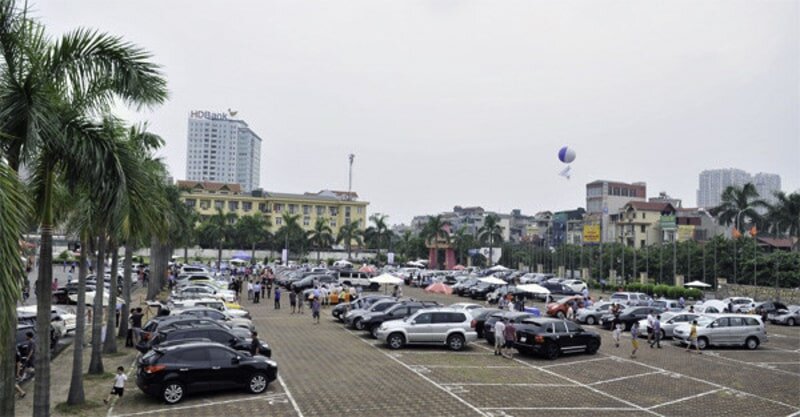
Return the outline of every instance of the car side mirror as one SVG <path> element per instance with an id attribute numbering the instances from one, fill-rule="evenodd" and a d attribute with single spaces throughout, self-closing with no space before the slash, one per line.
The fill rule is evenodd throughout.
<path id="1" fill-rule="evenodd" d="M 234 364 L 239 364 L 241 360 L 241 358 L 240 356 L 236 356 L 231 359 L 231 363 Z"/>
<path id="2" fill-rule="evenodd" d="M 713 328 L 717 327 L 717 324 L 716 323 L 712 323 L 711 322 L 710 327 Z"/>
<path id="3" fill-rule="evenodd" d="M 417 324 L 416 320 L 412 320 L 410 324 L 412 325 L 416 325 Z"/>

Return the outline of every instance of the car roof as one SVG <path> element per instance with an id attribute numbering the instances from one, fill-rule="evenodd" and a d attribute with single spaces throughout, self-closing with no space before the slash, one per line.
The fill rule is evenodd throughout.
<path id="1" fill-rule="evenodd" d="M 198 340 L 182 344 L 169 345 L 162 347 L 154 347 L 153 349 L 157 351 L 165 353 L 177 350 L 187 349 L 191 348 L 202 347 L 208 348 L 209 347 L 225 347 L 225 346 L 215 342 L 211 341 L 203 341 Z"/>
<path id="2" fill-rule="evenodd" d="M 158 332 L 165 333 L 172 333 L 184 331 L 203 329 L 216 329 L 225 331 L 228 329 L 222 329 L 213 325 L 209 324 L 199 323 L 193 323 L 191 324 L 179 324 L 174 327 L 168 329 L 160 330 Z"/>

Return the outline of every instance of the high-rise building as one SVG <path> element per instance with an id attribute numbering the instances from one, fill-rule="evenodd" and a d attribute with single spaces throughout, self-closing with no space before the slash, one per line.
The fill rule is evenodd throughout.
<path id="1" fill-rule="evenodd" d="M 586 224 L 599 224 L 601 227 L 601 238 L 603 242 L 611 242 L 615 241 L 616 235 L 613 222 L 611 222 L 610 215 L 618 213 L 626 204 L 632 201 L 646 202 L 646 183 L 642 182 L 637 182 L 630 184 L 619 182 L 600 180 L 586 184 Z"/>
<path id="2" fill-rule="evenodd" d="M 721 196 L 725 189 L 730 186 L 741 187 L 748 183 L 753 183 L 758 191 L 760 198 L 770 202 L 774 201 L 773 193 L 780 190 L 781 183 L 780 176 L 775 174 L 759 173 L 754 176 L 740 169 L 730 169 L 724 169 L 704 170 L 699 175 L 699 187 L 697 193 L 697 206 L 703 208 L 709 209 L 718 206 L 721 202 Z"/>
<path id="3" fill-rule="evenodd" d="M 214 113 L 206 111 L 192 111 L 188 118 L 187 163 L 186 176 L 189 181 L 207 181 L 239 184 L 244 192 L 259 188 L 261 138 L 248 127 L 247 123 L 242 120 L 230 119 L 227 113 Z"/>

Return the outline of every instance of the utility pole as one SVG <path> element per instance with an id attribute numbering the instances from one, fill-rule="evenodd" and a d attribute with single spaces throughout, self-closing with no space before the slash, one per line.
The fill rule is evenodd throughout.
<path id="1" fill-rule="evenodd" d="M 348 188 L 348 191 L 347 200 L 351 200 L 352 198 L 352 174 L 353 170 L 352 169 L 355 156 L 352 152 L 348 155 L 349 163 Z"/>

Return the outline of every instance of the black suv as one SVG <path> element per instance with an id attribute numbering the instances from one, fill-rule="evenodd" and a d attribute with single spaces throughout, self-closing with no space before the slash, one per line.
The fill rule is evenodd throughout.
<path id="1" fill-rule="evenodd" d="M 239 337 L 230 331 L 213 326 L 193 325 L 179 325 L 166 330 L 160 330 L 149 345 L 140 344 L 135 347 L 144 354 L 148 349 L 155 348 L 162 342 L 183 339 L 205 338 L 233 349 L 239 351 L 249 352 L 252 339 Z M 268 357 L 271 357 L 271 349 L 268 344 L 260 340 L 258 354 Z"/>
<path id="2" fill-rule="evenodd" d="M 502 320 L 507 317 L 509 321 L 515 324 L 522 322 L 522 320 L 536 317 L 531 313 L 501 311 L 497 313 L 491 313 L 485 318 L 483 334 L 488 344 L 494 345 L 495 341 L 494 332 L 494 325 L 498 320 Z"/>
<path id="3" fill-rule="evenodd" d="M 170 405 L 180 402 L 187 393 L 238 388 L 246 388 L 250 393 L 258 394 L 266 391 L 269 384 L 277 378 L 277 363 L 262 356 L 252 356 L 247 353 L 237 351 L 213 342 L 196 341 L 162 348 L 155 348 L 144 355 L 138 361 L 136 385 L 145 393 L 161 399 Z"/>
<path id="4" fill-rule="evenodd" d="M 488 317 L 492 314 L 499 313 L 503 313 L 503 310 L 498 309 L 494 308 L 478 308 L 471 311 L 470 313 L 472 316 L 471 327 L 474 328 L 479 338 L 484 338 L 484 324 Z"/>
<path id="5" fill-rule="evenodd" d="M 498 285 L 494 284 L 490 284 L 482 282 L 472 287 L 469 290 L 469 294 L 470 298 L 475 299 L 486 300 L 488 294 L 498 288 Z"/>
<path id="6" fill-rule="evenodd" d="M 539 354 L 551 360 L 555 359 L 562 353 L 584 352 L 590 354 L 596 354 L 601 344 L 601 338 L 598 334 L 586 331 L 580 326 L 572 321 L 550 318 L 538 318 L 534 319 L 526 319 L 516 325 L 516 338 L 514 347 L 524 354 Z"/>
<path id="7" fill-rule="evenodd" d="M 383 311 L 370 313 L 363 316 L 361 323 L 364 329 L 368 329 L 373 338 L 377 338 L 377 331 L 381 324 L 386 321 L 401 319 L 409 316 L 424 308 L 441 307 L 439 303 L 431 301 L 402 301 Z"/>
<path id="8" fill-rule="evenodd" d="M 338 284 L 338 277 L 336 276 L 325 274 L 317 274 L 313 275 L 307 276 L 299 280 L 292 282 L 288 287 L 293 291 L 302 291 L 307 289 L 314 288 L 315 284 L 319 285 L 326 284 Z"/>
<path id="9" fill-rule="evenodd" d="M 174 316 L 158 316 L 148 321 L 142 329 L 143 330 L 142 341 L 150 340 L 151 336 L 155 336 L 159 330 L 165 330 L 175 328 L 182 326 L 207 326 L 220 328 L 229 331 L 238 337 L 247 338 L 251 335 L 251 331 L 243 328 L 234 328 L 230 327 L 224 322 L 220 322 L 212 319 L 187 315 L 178 315 Z"/>
<path id="10" fill-rule="evenodd" d="M 624 326 L 624 330 L 630 330 L 633 323 L 646 318 L 650 312 L 654 315 L 661 314 L 664 310 L 663 308 L 652 306 L 632 306 L 626 308 L 619 313 L 619 322 Z M 614 315 L 610 311 L 601 317 L 601 323 L 602 327 L 609 330 L 613 330 Z"/>

